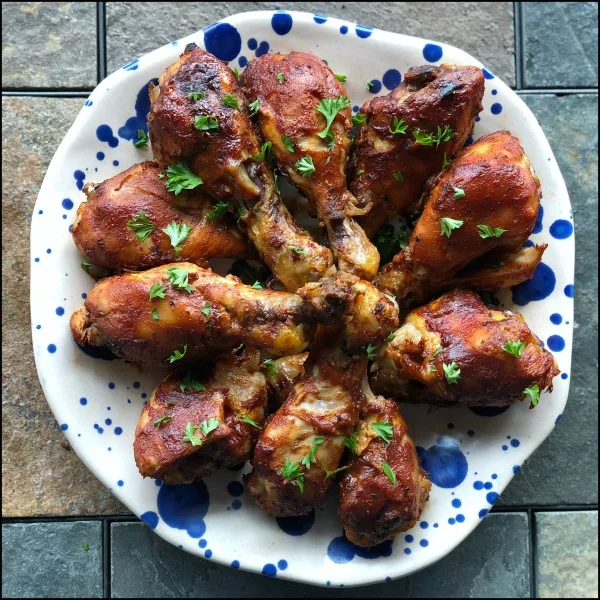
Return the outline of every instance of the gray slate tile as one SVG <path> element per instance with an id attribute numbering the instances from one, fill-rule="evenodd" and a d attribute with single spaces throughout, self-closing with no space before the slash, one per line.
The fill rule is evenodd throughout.
<path id="1" fill-rule="evenodd" d="M 524 466 L 504 493 L 498 505 L 553 505 L 598 504 L 598 348 L 597 344 L 598 318 L 597 292 L 598 288 L 598 99 L 596 95 L 571 95 L 567 96 L 525 95 L 524 99 L 538 118 L 550 142 L 565 179 L 573 208 L 576 245 L 574 348 L 569 399 L 564 413 L 556 429 Z"/>
<path id="2" fill-rule="evenodd" d="M 553 88 L 576 87 L 598 87 L 598 4 L 594 2 L 522 2 L 523 18 L 524 87 L 549 87 Z"/>
<path id="3" fill-rule="evenodd" d="M 95 598 L 102 597 L 102 524 L 98 522 L 74 522 L 23 523 L 3 524 L 2 529 L 2 596 L 12 598 Z"/>
<path id="4" fill-rule="evenodd" d="M 598 511 L 585 512 L 559 512 L 537 513 L 535 517 L 537 538 L 537 596 L 543 598 L 598 598 Z"/>
<path id="5" fill-rule="evenodd" d="M 476 530 L 459 548 L 430 568 L 403 579 L 364 587 L 339 589 L 321 588 L 266 577 L 224 567 L 185 553 L 165 542 L 144 525 L 136 523 L 114 523 L 111 529 L 111 589 L 114 598 L 137 597 L 224 597 L 282 598 L 287 597 L 363 598 L 492 597 L 530 597 L 528 520 L 525 513 L 495 513 L 487 516 Z"/>
<path id="6" fill-rule="evenodd" d="M 78 88 L 95 87 L 97 80 L 96 7 L 94 2 L 2 2 L 2 88 L 36 88 L 41 87 Z"/>
<path id="7" fill-rule="evenodd" d="M 162 45 L 206 27 L 213 22 L 235 13 L 253 10 L 276 10 L 282 8 L 330 15 L 386 30 L 446 42 L 469 52 L 510 85 L 515 85 L 513 2 L 482 3 L 478 2 L 453 2 L 439 3 L 417 2 L 290 2 L 283 4 L 277 2 L 169 3 L 152 4 L 147 2 L 107 2 L 107 48 L 109 73 L 141 55 Z"/>
<path id="8" fill-rule="evenodd" d="M 24 292 L 29 289 L 29 234 L 32 210 L 47 167 L 56 149 L 84 103 L 85 99 L 67 99 L 20 97 L 3 97 L 2 102 L 3 171 L 2 186 L 2 234 L 4 251 L 2 255 L 3 316 L 2 327 L 2 393 L 3 444 L 2 455 L 2 517 L 49 515 L 113 514 L 127 511 L 92 474 L 71 449 L 50 410 L 38 380 L 32 351 L 29 294 Z M 31 430 L 43 432 L 43 444 L 31 444 Z"/>

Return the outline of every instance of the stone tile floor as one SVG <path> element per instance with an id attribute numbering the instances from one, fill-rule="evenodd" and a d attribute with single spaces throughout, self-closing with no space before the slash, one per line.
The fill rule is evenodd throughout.
<path id="1" fill-rule="evenodd" d="M 71 451 L 49 411 L 37 379 L 31 351 L 27 287 L 29 264 L 27 237 L 32 207 L 47 164 L 90 90 L 103 76 L 140 54 L 234 12 L 283 8 L 325 13 L 395 31 L 447 41 L 476 55 L 522 95 L 544 128 L 564 174 L 573 204 L 577 247 L 574 356 L 569 403 L 558 428 L 526 464 L 481 526 L 453 553 L 429 569 L 402 580 L 363 588 L 323 591 L 323 595 L 353 597 L 597 597 L 597 397 L 597 260 L 598 4 L 591 2 L 547 3 L 374 3 L 314 2 L 204 3 L 62 3 L 17 2 L 2 4 L 3 166 L 3 385 L 2 594 L 7 597 L 303 597 L 316 594 L 314 588 L 232 570 L 184 554 L 152 534 L 101 486 Z M 31 444 L 32 424 L 45 443 Z"/>

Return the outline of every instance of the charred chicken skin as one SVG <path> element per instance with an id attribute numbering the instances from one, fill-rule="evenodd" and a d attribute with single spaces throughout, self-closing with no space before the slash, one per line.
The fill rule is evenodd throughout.
<path id="1" fill-rule="evenodd" d="M 383 348 L 375 362 L 371 383 L 374 392 L 388 395 L 404 401 L 446 406 L 504 406 L 526 399 L 535 407 L 542 391 L 552 389 L 552 380 L 559 372 L 555 358 L 542 347 L 540 341 L 529 329 L 521 315 L 508 311 L 499 311 L 488 308 L 474 291 L 455 290 L 409 313 L 404 324 L 395 332 L 393 340 Z"/>
<path id="2" fill-rule="evenodd" d="M 473 131 L 475 117 L 482 109 L 482 99 L 484 91 L 484 78 L 481 69 L 473 66 L 443 65 L 439 66 L 428 65 L 410 69 L 399 86 L 387 95 L 369 100 L 360 110 L 364 124 L 358 125 L 355 147 L 351 162 L 351 178 L 350 189 L 358 200 L 359 206 L 370 210 L 368 215 L 359 219 L 360 223 L 371 236 L 394 214 L 405 214 L 414 209 L 428 178 L 438 173 L 449 159 L 462 148 L 467 138 Z"/>
<path id="3" fill-rule="evenodd" d="M 401 305 L 421 303 L 437 293 L 459 283 L 463 274 L 465 284 L 480 287 L 479 283 L 489 289 L 497 289 L 518 283 L 530 278 L 546 246 L 541 246 L 504 265 L 505 259 L 518 252 L 533 230 L 540 205 L 540 184 L 518 140 L 508 132 L 500 131 L 486 136 L 460 152 L 452 163 L 436 178 L 428 184 L 423 212 L 412 233 L 408 245 L 385 266 L 374 281 L 379 289 L 396 296 Z M 480 269 L 488 267 L 480 283 L 467 269 Z M 488 270 L 492 265 L 497 266 L 495 275 Z"/>
<path id="4" fill-rule="evenodd" d="M 206 259 L 216 257 L 244 258 L 252 256 L 253 252 L 246 239 L 229 215 L 215 217 L 210 200 L 193 190 L 183 192 L 177 199 L 167 191 L 164 183 L 158 178 L 162 171 L 155 163 L 145 162 L 133 166 L 121 173 L 97 185 L 89 183 L 84 189 L 88 199 L 80 205 L 72 231 L 75 244 L 86 259 L 95 265 L 117 272 L 128 270 L 141 270 L 177 261 L 191 262 L 202 265 Z M 189 232 L 176 250 L 165 230 L 174 225 Z"/>
<path id="5" fill-rule="evenodd" d="M 311 324 L 337 322 L 350 304 L 350 286 L 344 280 L 326 277 L 315 283 L 307 284 L 295 294 L 258 289 L 243 284 L 234 276 L 221 277 L 209 269 L 204 269 L 190 263 L 174 263 L 139 273 L 130 273 L 101 280 L 90 292 L 82 309 L 74 313 L 71 319 L 71 327 L 75 340 L 81 345 L 106 346 L 117 355 L 141 364 L 168 364 L 180 360 L 189 363 L 230 351 L 241 344 L 259 348 L 277 356 L 299 353 L 307 347 L 312 335 Z"/>
<path id="6" fill-rule="evenodd" d="M 359 424 L 355 432 L 355 452 L 350 454 L 347 470 L 342 471 L 340 483 L 340 500 L 338 514 L 343 524 L 346 537 L 354 544 L 364 547 L 373 546 L 394 538 L 398 533 L 411 529 L 420 518 L 425 502 L 429 495 L 431 484 L 422 468 L 413 442 L 409 435 L 407 426 L 396 403 L 380 396 L 375 397 L 369 389 L 365 389 L 365 396 L 361 407 Z"/>
<path id="7" fill-rule="evenodd" d="M 134 457 L 140 472 L 144 477 L 158 478 L 169 484 L 192 483 L 224 467 L 241 464 L 250 458 L 264 418 L 267 404 L 267 386 L 265 377 L 260 370 L 260 352 L 255 349 L 245 349 L 240 353 L 234 353 L 220 360 L 209 377 L 196 379 L 192 373 L 170 375 L 159 385 L 144 408 L 135 432 Z"/>
<path id="8" fill-rule="evenodd" d="M 266 54 L 251 61 L 241 77 L 248 100 L 258 103 L 258 120 L 263 137 L 272 143 L 273 154 L 281 170 L 308 199 L 327 231 L 332 251 L 340 269 L 370 280 L 376 275 L 379 264 L 378 252 L 352 217 L 361 212 L 357 209 L 356 200 L 347 189 L 345 171 L 350 141 L 348 134 L 350 127 L 350 104 L 344 89 L 324 62 L 313 54 L 296 52 L 288 54 Z"/>

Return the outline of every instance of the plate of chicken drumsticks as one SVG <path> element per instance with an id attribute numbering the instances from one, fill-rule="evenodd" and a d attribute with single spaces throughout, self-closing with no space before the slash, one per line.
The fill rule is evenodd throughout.
<path id="1" fill-rule="evenodd" d="M 481 522 L 522 464 L 550 433 L 563 412 L 568 394 L 572 340 L 574 251 L 572 215 L 564 181 L 542 129 L 521 99 L 477 59 L 451 46 L 309 13 L 271 11 L 237 14 L 135 60 L 105 79 L 92 93 L 51 161 L 34 210 L 31 231 L 31 301 L 33 345 L 40 380 L 48 401 L 71 446 L 93 473 L 157 534 L 183 550 L 232 567 L 323 586 L 360 585 L 404 576 L 435 562 L 452 550 Z"/>

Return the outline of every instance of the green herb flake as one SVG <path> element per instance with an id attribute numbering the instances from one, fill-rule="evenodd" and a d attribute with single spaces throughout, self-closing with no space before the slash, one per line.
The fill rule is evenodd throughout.
<path id="1" fill-rule="evenodd" d="M 252 157 L 254 161 L 261 161 L 268 157 L 272 147 L 272 141 L 266 141 L 261 145 L 261 149 L 259 153 L 258 153 Z"/>
<path id="2" fill-rule="evenodd" d="M 303 256 L 306 254 L 306 250 L 297 246 L 291 245 L 293 246 L 289 246 L 289 248 L 292 252 L 301 256 Z"/>
<path id="3" fill-rule="evenodd" d="M 403 119 L 399 119 L 395 116 L 393 119 L 393 125 L 389 127 L 389 131 L 393 134 L 401 134 L 405 136 L 408 125 Z"/>
<path id="4" fill-rule="evenodd" d="M 529 398 L 531 403 L 530 408 L 536 407 L 539 402 L 540 396 L 540 390 L 538 384 L 534 384 L 533 386 L 525 388 L 524 392 L 523 392 L 525 396 Z"/>
<path id="5" fill-rule="evenodd" d="M 398 182 L 404 182 L 404 177 L 400 171 L 397 172 L 393 174 L 393 176 Z"/>
<path id="6" fill-rule="evenodd" d="M 316 453 L 318 446 L 324 443 L 325 438 L 321 436 L 315 437 L 309 448 L 308 453 L 301 459 L 300 463 L 305 466 L 306 470 L 310 470 L 311 464 L 317 463 Z"/>
<path id="7" fill-rule="evenodd" d="M 188 279 L 189 275 L 189 271 L 183 268 L 174 266 L 167 269 L 167 273 L 170 280 L 171 285 L 175 286 L 180 289 L 183 289 L 190 293 L 193 291 L 193 287 L 189 285 Z"/>
<path id="8" fill-rule="evenodd" d="M 168 414 L 165 414 L 165 415 L 158 419 L 153 422 L 153 423 L 154 428 L 159 428 L 161 424 L 167 422 L 167 421 L 172 420 L 172 416 Z"/>
<path id="9" fill-rule="evenodd" d="M 276 75 L 276 78 L 279 84 L 283 84 L 285 80 L 285 77 L 284 73 L 280 72 Z"/>
<path id="10" fill-rule="evenodd" d="M 159 320 L 159 316 L 158 312 L 156 308 L 152 309 L 151 313 L 154 320 Z"/>
<path id="11" fill-rule="evenodd" d="M 303 493 L 304 485 L 304 474 L 300 470 L 299 464 L 293 463 L 287 457 L 281 471 L 281 475 L 285 480 L 294 481 L 296 482 L 299 488 L 301 493 Z"/>
<path id="12" fill-rule="evenodd" d="M 249 417 L 241 413 L 236 413 L 236 417 L 237 417 L 243 421 L 243 422 L 248 424 L 258 429 L 262 429 L 262 427 Z"/>
<path id="13" fill-rule="evenodd" d="M 374 85 L 371 81 L 367 81 L 365 85 L 366 89 L 369 90 L 374 87 Z"/>
<path id="14" fill-rule="evenodd" d="M 278 374 L 278 367 L 274 359 L 267 359 L 263 361 L 262 366 L 266 369 L 267 373 L 267 376 L 271 378 Z"/>
<path id="15" fill-rule="evenodd" d="M 222 104 L 230 108 L 237 109 L 235 110 L 241 111 L 241 107 L 239 99 L 235 95 L 231 94 L 224 95 L 221 100 Z"/>
<path id="16" fill-rule="evenodd" d="M 347 78 L 348 77 L 344 74 L 334 74 L 336 79 L 341 82 L 345 82 Z"/>
<path id="17" fill-rule="evenodd" d="M 498 238 L 504 234 L 507 230 L 500 228 L 493 228 L 487 225 L 480 224 L 476 227 L 479 229 L 479 236 L 483 239 L 494 237 Z"/>
<path id="18" fill-rule="evenodd" d="M 449 238 L 451 234 L 454 229 L 459 229 L 465 222 L 461 220 L 456 220 L 448 217 L 444 217 L 439 219 L 440 224 L 441 228 L 441 235 L 445 235 Z"/>
<path id="19" fill-rule="evenodd" d="M 327 479 L 337 474 L 338 473 L 347 469 L 351 466 L 349 465 L 345 465 L 347 466 L 340 467 L 331 471 L 326 470 L 326 475 L 325 479 Z"/>
<path id="20" fill-rule="evenodd" d="M 372 344 L 368 344 L 367 348 L 366 350 L 368 359 L 371 360 L 375 359 L 377 355 L 377 350 L 378 350 L 377 346 L 373 346 Z"/>
<path id="21" fill-rule="evenodd" d="M 394 340 L 395 338 L 395 333 L 390 333 L 386 339 L 387 342 L 390 342 Z"/>
<path id="22" fill-rule="evenodd" d="M 167 167 L 167 177 L 166 186 L 168 191 L 173 192 L 177 195 L 184 189 L 193 189 L 202 184 L 203 184 L 203 180 L 192 172 L 186 162 L 182 161 Z"/>
<path id="23" fill-rule="evenodd" d="M 387 476 L 391 483 L 392 483 L 395 487 L 397 482 L 395 473 L 394 472 L 390 466 L 386 461 L 382 461 L 382 469 L 383 473 Z"/>
<path id="24" fill-rule="evenodd" d="M 354 125 L 359 126 L 361 126 L 365 124 L 367 120 L 367 115 L 362 113 L 357 113 L 351 117 L 351 121 Z"/>
<path id="25" fill-rule="evenodd" d="M 240 81 L 240 74 L 237 68 L 238 67 L 235 67 L 232 69 L 235 77 L 238 82 Z"/>
<path id="26" fill-rule="evenodd" d="M 194 434 L 198 430 L 198 426 L 194 425 L 189 421 L 186 426 L 185 432 L 182 441 L 185 442 L 190 443 L 194 446 L 199 446 L 203 443 L 201 439 Z"/>
<path id="27" fill-rule="evenodd" d="M 250 103 L 249 103 L 248 107 L 250 111 L 250 116 L 252 117 L 256 115 L 260 109 L 260 101 L 257 97 L 257 99 Z"/>
<path id="28" fill-rule="evenodd" d="M 503 351 L 511 355 L 516 358 L 519 358 L 522 354 L 526 346 L 525 342 L 517 341 L 508 341 L 502 348 Z"/>
<path id="29" fill-rule="evenodd" d="M 325 129 L 317 134 L 317 136 L 323 139 L 330 137 L 330 129 L 334 120 L 339 112 L 351 106 L 349 99 L 341 95 L 340 97 L 323 99 L 315 109 L 322 114 L 323 114 L 326 120 L 326 125 Z"/>
<path id="30" fill-rule="evenodd" d="M 137 129 L 137 141 L 134 142 L 134 146 L 138 148 L 146 148 L 148 145 L 148 139 L 147 135 L 145 131 L 141 129 Z"/>
<path id="31" fill-rule="evenodd" d="M 358 177 L 364 173 L 366 171 L 363 169 L 359 169 L 358 171 L 357 169 L 356 176 Z"/>
<path id="32" fill-rule="evenodd" d="M 82 261 L 80 264 L 81 268 L 85 271 L 88 272 L 90 268 L 92 265 L 93 264 L 87 261 Z"/>
<path id="33" fill-rule="evenodd" d="M 149 291 L 149 299 L 152 300 L 155 298 L 165 298 L 165 294 L 166 288 L 159 283 L 157 282 L 152 285 Z"/>
<path id="34" fill-rule="evenodd" d="M 188 389 L 199 392 L 206 392 L 206 386 L 196 379 L 188 372 L 184 377 L 184 378 L 178 381 L 177 384 L 182 392 L 184 392 Z"/>
<path id="35" fill-rule="evenodd" d="M 226 213 L 230 207 L 230 203 L 226 201 L 220 200 L 213 206 L 212 210 L 208 213 L 208 217 L 211 221 L 215 221 L 221 219 Z"/>
<path id="36" fill-rule="evenodd" d="M 194 119 L 194 129 L 201 131 L 207 131 L 213 129 L 218 129 L 219 125 L 217 117 L 214 115 L 196 115 Z"/>
<path id="37" fill-rule="evenodd" d="M 212 310 L 212 306 L 210 302 L 206 301 L 204 307 L 203 307 L 201 312 L 208 317 L 211 314 Z"/>
<path id="38" fill-rule="evenodd" d="M 345 447 L 352 453 L 350 454 L 356 455 L 357 451 L 357 444 L 356 433 L 352 432 L 349 436 L 345 438 L 343 442 Z"/>
<path id="39" fill-rule="evenodd" d="M 407 245 L 411 234 L 407 231 L 401 231 L 397 232 L 392 224 L 386 224 L 377 233 L 373 241 L 380 254 L 381 264 L 385 264 L 391 261 L 398 252 Z"/>
<path id="40" fill-rule="evenodd" d="M 452 362 L 449 364 L 442 363 L 443 370 L 448 384 L 458 384 L 459 378 L 460 380 L 460 375 L 461 371 L 456 362 Z"/>
<path id="41" fill-rule="evenodd" d="M 206 96 L 202 93 L 196 92 L 190 92 L 189 94 L 188 92 L 187 98 L 193 100 L 193 101 L 197 101 L 202 99 Z"/>
<path id="42" fill-rule="evenodd" d="M 418 129 L 413 132 L 413 136 L 418 143 L 425 146 L 431 146 L 435 144 L 437 150 L 440 143 L 447 142 L 455 135 L 448 126 L 444 126 L 443 131 L 439 125 L 436 133 L 429 133 Z"/>
<path id="43" fill-rule="evenodd" d="M 459 199 L 465 197 L 465 193 L 463 189 L 461 188 L 453 187 L 453 192 L 454 190 L 453 197 L 455 199 Z"/>
<path id="44" fill-rule="evenodd" d="M 201 432 L 205 438 L 209 435 L 208 434 L 215 430 L 219 427 L 220 423 L 216 418 L 212 417 L 200 423 L 200 428 Z"/>
<path id="45" fill-rule="evenodd" d="M 182 359 L 186 354 L 187 350 L 187 343 L 184 347 L 182 351 L 180 351 L 176 349 L 173 353 L 169 358 L 169 362 L 172 363 Z"/>
<path id="46" fill-rule="evenodd" d="M 295 145 L 291 138 L 287 137 L 289 136 L 281 135 L 281 140 L 288 152 L 294 152 Z"/>
<path id="47" fill-rule="evenodd" d="M 445 167 L 449 165 L 450 164 L 450 160 L 447 159 L 447 154 L 448 153 L 444 152 L 443 161 L 443 166 Z"/>
<path id="48" fill-rule="evenodd" d="M 437 357 L 443 350 L 443 346 L 442 348 L 441 346 L 437 348 L 434 353 L 429 356 L 428 359 L 430 361 Z"/>
<path id="49" fill-rule="evenodd" d="M 391 424 L 387 421 L 379 421 L 371 424 L 371 428 L 386 444 L 390 443 L 393 436 L 393 428 Z"/>
<path id="50" fill-rule="evenodd" d="M 90 548 L 88 544 L 87 543 L 83 543 L 85 544 L 82 544 L 82 547 L 84 551 L 88 552 Z"/>
<path id="51" fill-rule="evenodd" d="M 170 237 L 171 244 L 174 249 L 176 254 L 180 253 L 182 249 L 180 244 L 185 241 L 192 229 L 192 227 L 184 223 L 178 223 L 173 221 L 165 228 L 161 230 Z"/>
<path id="52" fill-rule="evenodd" d="M 144 211 L 140 210 L 137 215 L 133 215 L 131 219 L 127 222 L 127 226 L 134 232 L 138 239 L 142 241 L 146 240 L 151 233 L 155 231 L 155 226 L 148 218 Z"/>

